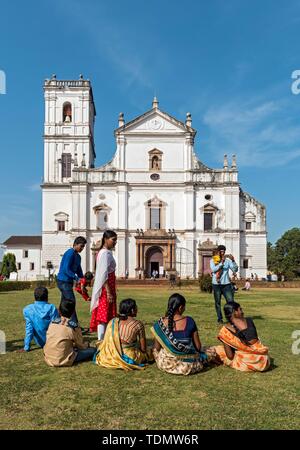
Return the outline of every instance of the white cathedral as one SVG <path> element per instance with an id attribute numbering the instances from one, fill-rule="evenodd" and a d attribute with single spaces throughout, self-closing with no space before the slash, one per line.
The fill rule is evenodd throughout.
<path id="1" fill-rule="evenodd" d="M 155 269 L 161 278 L 176 272 L 183 278 L 196 278 L 201 274 L 209 272 L 209 261 L 216 245 L 223 244 L 227 247 L 227 253 L 233 253 L 239 266 L 239 276 L 244 278 L 256 273 L 259 279 L 266 277 L 267 266 L 266 257 L 267 240 L 265 207 L 240 188 L 235 154 L 230 164 L 225 154 L 223 168 L 210 169 L 198 159 L 194 150 L 196 131 L 192 126 L 191 114 L 187 113 L 184 123 L 159 108 L 158 100 L 154 98 L 151 108 L 143 114 L 126 123 L 123 112 L 119 114 L 118 127 L 115 131 L 116 150 L 112 160 L 100 167 L 95 167 L 94 125 L 96 113 L 91 82 L 80 76 L 79 80 L 59 80 L 53 76 L 44 82 L 45 104 L 44 149 L 44 179 L 42 185 L 42 232 L 41 273 L 47 274 L 47 266 L 52 266 L 57 274 L 62 255 L 78 235 L 86 237 L 88 245 L 81 255 L 83 270 L 94 270 L 96 255 L 105 229 L 113 229 L 119 235 L 115 255 L 118 278 L 128 274 L 130 278 L 149 278 Z"/>

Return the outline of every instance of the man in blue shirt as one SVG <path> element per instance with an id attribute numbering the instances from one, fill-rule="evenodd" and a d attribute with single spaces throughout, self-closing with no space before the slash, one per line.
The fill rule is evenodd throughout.
<path id="1" fill-rule="evenodd" d="M 73 285 L 74 281 L 78 282 L 80 278 L 83 278 L 83 272 L 81 266 L 81 258 L 79 254 L 82 252 L 87 242 L 85 238 L 79 235 L 75 240 L 72 248 L 68 249 L 64 254 L 61 262 L 59 272 L 57 276 L 57 285 L 61 293 L 61 298 L 62 302 L 64 299 L 73 301 L 75 307 L 76 301 L 73 289 Z M 74 313 L 72 316 L 71 320 L 78 322 L 77 314 L 74 307 Z"/>
<path id="2" fill-rule="evenodd" d="M 51 322 L 53 320 L 60 316 L 54 304 L 48 304 L 48 290 L 44 287 L 39 287 L 34 290 L 35 303 L 28 305 L 23 309 L 23 313 L 25 321 L 25 330 L 24 349 L 21 351 L 30 351 L 31 340 L 34 340 L 37 345 L 43 348 L 46 341 L 46 333 Z"/>
<path id="3" fill-rule="evenodd" d="M 225 259 L 225 255 L 226 247 L 223 245 L 219 245 L 217 249 L 220 257 L 220 263 L 215 264 L 213 259 L 210 260 L 210 266 L 212 273 L 212 286 L 214 295 L 215 305 L 218 321 L 218 323 L 223 323 L 223 320 L 221 308 L 221 296 L 223 295 L 227 303 L 234 301 L 232 288 L 231 281 L 229 275 L 229 269 L 234 273 L 238 272 L 238 267 L 232 255 L 228 255 Z M 221 270 L 221 274 L 218 280 L 216 274 L 216 273 Z"/>

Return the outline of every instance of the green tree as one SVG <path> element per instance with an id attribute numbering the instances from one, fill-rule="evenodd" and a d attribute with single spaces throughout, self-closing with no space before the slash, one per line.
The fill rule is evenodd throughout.
<path id="1" fill-rule="evenodd" d="M 15 255 L 11 253 L 8 253 L 3 256 L 1 271 L 1 275 L 3 275 L 7 278 L 9 278 L 10 273 L 13 272 L 17 272 L 16 264 L 16 260 Z"/>
<path id="2" fill-rule="evenodd" d="M 281 273 L 285 275 L 286 278 L 291 279 L 300 276 L 300 228 L 292 228 L 284 233 L 281 237 L 276 243 L 275 248 L 275 254 L 274 259 L 277 266 L 277 273 Z"/>
<path id="3" fill-rule="evenodd" d="M 278 264 L 277 260 L 276 249 L 272 244 L 273 243 L 269 242 L 267 244 L 267 267 L 269 271 L 276 272 L 277 274 L 278 270 Z"/>

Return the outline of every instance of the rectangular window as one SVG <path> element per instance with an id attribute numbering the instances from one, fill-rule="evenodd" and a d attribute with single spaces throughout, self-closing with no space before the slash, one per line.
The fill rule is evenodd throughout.
<path id="1" fill-rule="evenodd" d="M 106 229 L 108 226 L 108 216 L 106 211 L 104 210 L 99 210 L 97 213 L 97 228 L 101 229 L 102 230 Z"/>
<path id="2" fill-rule="evenodd" d="M 17 263 L 17 270 L 21 270 L 21 263 Z"/>
<path id="3" fill-rule="evenodd" d="M 251 222 L 246 222 L 246 230 L 251 230 Z"/>
<path id="4" fill-rule="evenodd" d="M 208 231 L 213 229 L 213 213 L 204 213 L 204 231 Z"/>
<path id="5" fill-rule="evenodd" d="M 248 269 L 249 264 L 249 260 L 248 259 L 244 259 L 243 262 L 243 267 L 244 269 Z"/>
<path id="6" fill-rule="evenodd" d="M 24 258 L 28 258 L 28 255 L 29 251 L 28 250 L 24 250 L 23 256 Z"/>
<path id="7" fill-rule="evenodd" d="M 62 156 L 62 177 L 65 178 L 70 178 L 71 176 L 71 154 L 67 153 L 63 153 Z"/>
<path id="8" fill-rule="evenodd" d="M 150 208 L 150 228 L 153 229 L 160 229 L 160 208 Z"/>
<path id="9" fill-rule="evenodd" d="M 34 263 L 31 262 L 30 265 L 30 270 L 33 271 L 34 269 Z"/>
<path id="10" fill-rule="evenodd" d="M 65 231 L 65 221 L 58 221 L 58 231 Z"/>

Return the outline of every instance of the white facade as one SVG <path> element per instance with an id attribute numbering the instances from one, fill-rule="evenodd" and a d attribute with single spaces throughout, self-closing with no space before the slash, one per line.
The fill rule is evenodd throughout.
<path id="1" fill-rule="evenodd" d="M 225 156 L 223 169 L 210 169 L 197 159 L 194 149 L 195 130 L 191 127 L 191 116 L 188 112 L 185 122 L 181 122 L 159 109 L 157 99 L 153 101 L 152 108 L 144 114 L 125 124 L 123 113 L 119 115 L 119 126 L 115 131 L 116 151 L 112 161 L 98 168 L 94 168 L 94 129 L 95 109 L 91 85 L 88 80 L 60 81 L 53 77 L 44 84 L 45 98 L 44 165 L 42 234 L 43 246 L 42 264 L 45 275 L 47 262 L 51 261 L 57 271 L 63 253 L 71 245 L 76 236 L 85 236 L 88 243 L 82 255 L 83 270 L 93 270 L 96 252 L 105 228 L 113 229 L 119 234 L 115 257 L 117 262 L 117 276 L 123 276 L 128 269 L 129 277 L 150 276 L 152 270 L 158 268 L 161 274 L 176 271 L 183 277 L 196 277 L 206 269 L 212 250 L 216 245 L 225 244 L 228 252 L 234 255 L 240 267 L 240 277 L 248 277 L 253 272 L 260 278 L 266 276 L 266 218 L 264 206 L 240 189 L 238 173 L 234 156 L 230 165 Z"/>
<path id="2" fill-rule="evenodd" d="M 35 245 L 31 243 L 26 243 L 22 244 L 21 243 L 14 245 L 15 244 L 5 246 L 4 254 L 10 253 L 14 254 L 16 258 L 17 274 L 17 281 L 30 281 L 35 280 L 39 277 L 42 272 L 41 261 L 42 263 L 42 249 L 41 245 Z"/>

